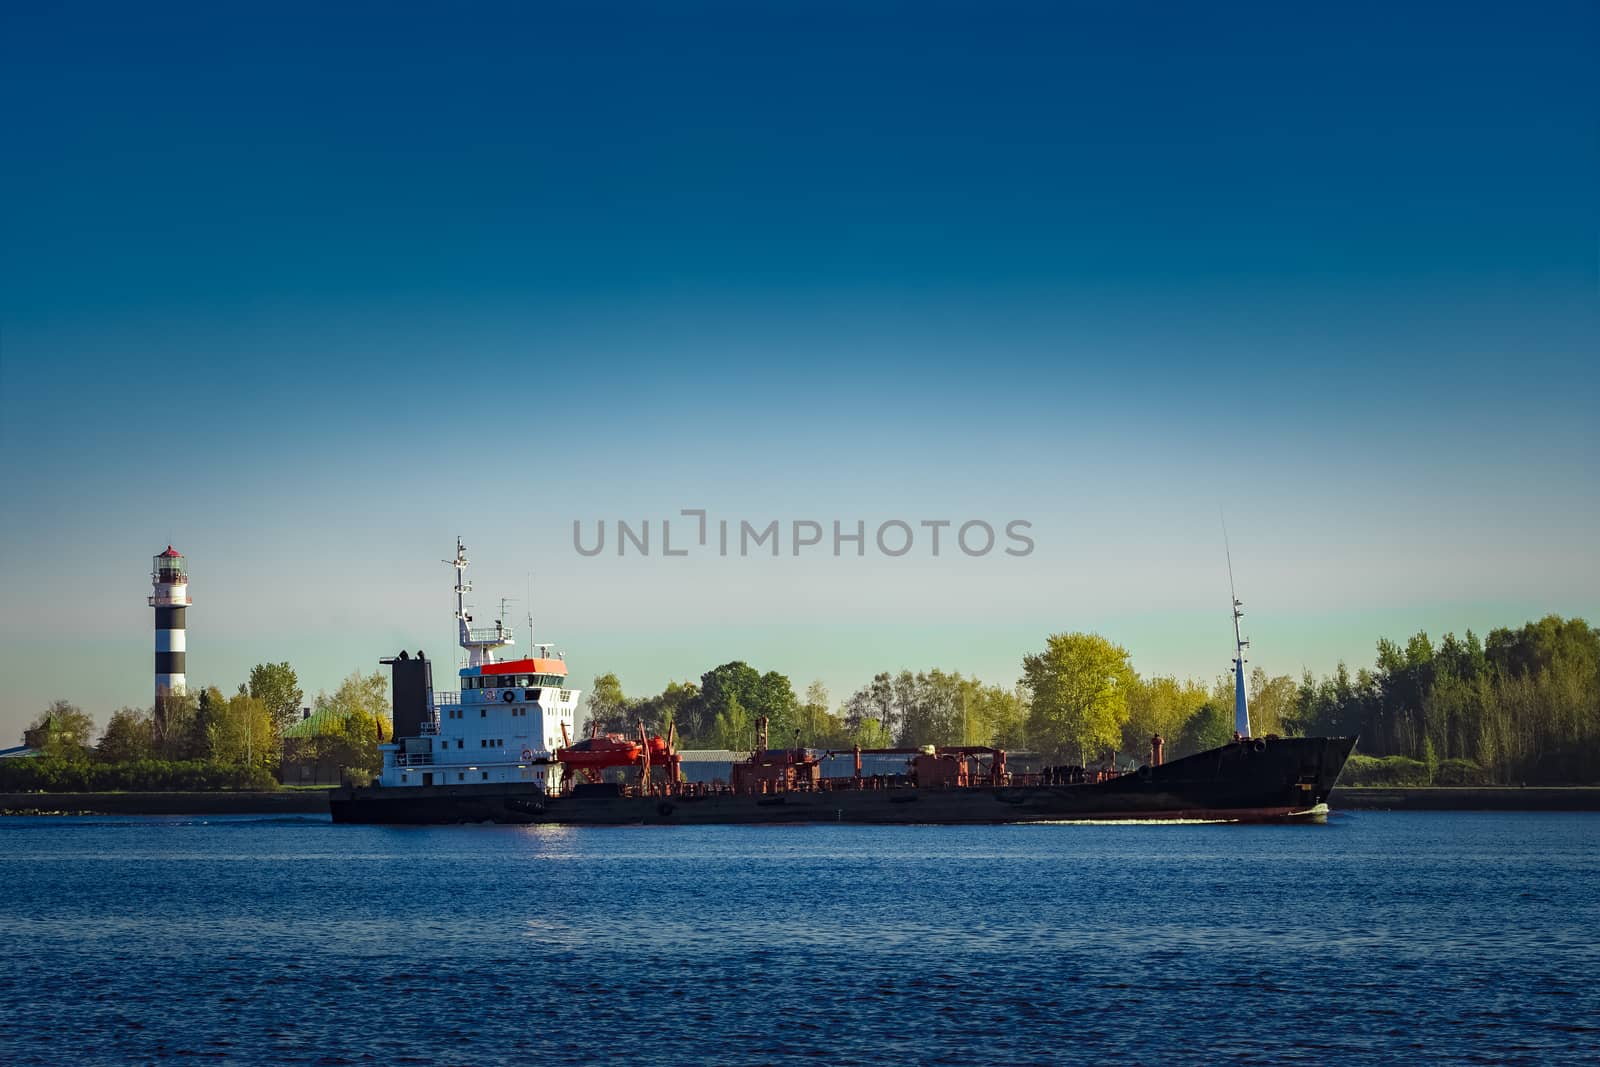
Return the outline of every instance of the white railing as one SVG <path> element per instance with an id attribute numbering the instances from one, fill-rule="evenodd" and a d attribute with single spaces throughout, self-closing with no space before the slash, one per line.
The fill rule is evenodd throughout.
<path id="1" fill-rule="evenodd" d="M 442 707 L 450 705 L 456 705 L 460 703 L 460 691 L 435 691 L 433 694 L 433 705 L 436 710 Z"/>
<path id="2" fill-rule="evenodd" d="M 396 765 L 401 767 L 412 766 L 433 765 L 433 753 L 397 753 L 396 758 Z"/>

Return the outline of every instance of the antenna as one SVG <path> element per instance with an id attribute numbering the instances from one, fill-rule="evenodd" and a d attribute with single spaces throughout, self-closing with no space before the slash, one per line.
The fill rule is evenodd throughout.
<path id="1" fill-rule="evenodd" d="M 1249 646 L 1249 641 L 1243 638 L 1241 629 L 1242 603 L 1237 597 L 1231 563 L 1231 553 L 1223 510 L 1219 504 L 1219 517 L 1222 527 L 1229 580 L 1231 608 L 1235 630 L 1236 646 L 1236 657 L 1233 661 L 1235 680 L 1235 733 L 1241 737 L 1250 737 L 1250 727 L 1245 682 L 1243 668 L 1246 661 L 1244 652 Z"/>
<path id="2" fill-rule="evenodd" d="M 469 564 L 462 539 L 458 536 L 456 544 L 456 556 L 443 562 L 454 567 L 457 573 L 456 583 L 453 589 L 456 595 L 456 614 L 460 647 L 467 652 L 467 666 L 472 667 L 495 662 L 494 649 L 515 643 L 513 633 L 503 625 L 508 600 L 502 597 L 500 618 L 492 630 L 485 628 L 475 632 L 471 629 L 472 615 L 466 610 L 465 593 L 472 591 L 472 584 L 463 577 Z"/>

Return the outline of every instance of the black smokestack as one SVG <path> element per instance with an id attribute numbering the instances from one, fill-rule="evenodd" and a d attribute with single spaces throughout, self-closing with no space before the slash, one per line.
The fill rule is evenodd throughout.
<path id="1" fill-rule="evenodd" d="M 397 657 L 384 659 L 382 663 L 391 666 L 393 702 L 393 729 L 395 739 L 420 736 L 422 723 L 432 719 L 431 699 L 432 687 L 431 664 L 420 651 L 415 659 L 403 650 Z"/>

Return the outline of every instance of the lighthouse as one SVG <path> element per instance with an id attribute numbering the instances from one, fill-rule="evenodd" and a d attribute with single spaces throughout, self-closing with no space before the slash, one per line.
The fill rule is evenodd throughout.
<path id="1" fill-rule="evenodd" d="M 184 557 L 169 545 L 164 552 L 153 558 L 152 577 L 153 592 L 148 601 L 155 611 L 155 692 L 158 706 L 165 694 L 177 695 L 184 692 L 186 684 L 186 608 L 191 602 L 187 592 L 188 579 Z"/>

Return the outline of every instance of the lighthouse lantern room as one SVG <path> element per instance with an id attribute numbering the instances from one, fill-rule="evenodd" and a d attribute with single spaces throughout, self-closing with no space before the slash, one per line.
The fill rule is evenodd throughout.
<path id="1" fill-rule="evenodd" d="M 181 694 L 186 688 L 186 609 L 190 603 L 185 558 L 170 545 L 163 552 L 154 557 L 152 571 L 153 592 L 147 600 L 155 612 L 155 692 L 158 703 L 165 694 Z"/>

